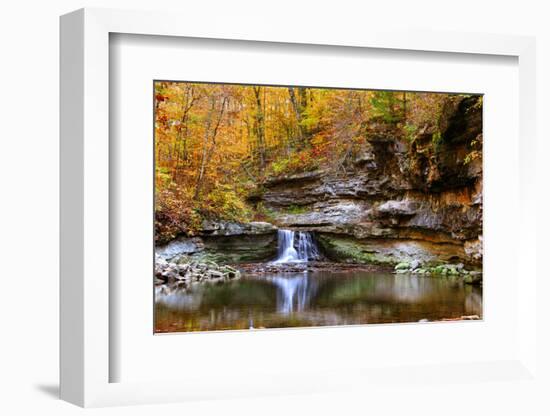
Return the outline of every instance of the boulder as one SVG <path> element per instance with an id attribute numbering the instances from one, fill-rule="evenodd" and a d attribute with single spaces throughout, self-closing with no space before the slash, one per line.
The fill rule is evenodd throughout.
<path id="1" fill-rule="evenodd" d="M 395 267 L 395 270 L 409 270 L 411 268 L 409 263 L 407 262 L 400 262 L 402 263 L 398 263 Z"/>
<path id="2" fill-rule="evenodd" d="M 410 265 L 410 269 L 413 270 L 417 270 L 420 266 L 421 264 L 419 260 L 417 259 L 415 259 L 411 261 Z"/>
<path id="3" fill-rule="evenodd" d="M 196 253 L 200 252 L 204 250 L 204 244 L 200 238 L 191 238 L 181 237 L 163 246 L 156 247 L 155 252 L 156 256 L 165 261 L 174 259 L 182 255 L 192 255 Z"/>
<path id="4" fill-rule="evenodd" d="M 408 200 L 389 200 L 378 206 L 376 210 L 379 215 L 404 216 L 410 216 L 414 215 L 417 211 L 418 207 L 418 203 L 414 201 Z"/>

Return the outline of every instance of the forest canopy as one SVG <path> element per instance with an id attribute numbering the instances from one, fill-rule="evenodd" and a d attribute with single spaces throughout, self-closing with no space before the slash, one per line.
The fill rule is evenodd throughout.
<path id="1" fill-rule="evenodd" d="M 198 230 L 205 219 L 222 219 L 236 221 L 263 219 L 270 214 L 257 205 L 253 207 L 247 202 L 250 196 L 259 191 L 264 181 L 281 176 L 322 169 L 337 174 L 344 174 L 353 168 L 353 163 L 370 145 L 370 141 L 382 131 L 389 131 L 396 137 L 405 137 L 414 152 L 413 144 L 419 134 L 431 128 L 434 150 L 440 137 L 438 133 L 438 119 L 448 94 L 386 91 L 220 84 L 156 81 L 155 86 L 155 191 L 156 201 L 155 236 L 157 243 L 166 242 L 180 234 L 191 236 Z M 464 164 L 478 157 L 474 144 Z"/>

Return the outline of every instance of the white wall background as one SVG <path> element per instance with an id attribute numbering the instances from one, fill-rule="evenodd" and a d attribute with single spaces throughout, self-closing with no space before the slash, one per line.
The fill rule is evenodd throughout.
<path id="1" fill-rule="evenodd" d="M 77 414 L 83 410 L 57 400 L 58 354 L 58 63 L 58 16 L 83 6 L 186 11 L 190 19 L 201 18 L 207 24 L 209 14 L 222 14 L 228 18 L 237 13 L 246 13 L 252 19 L 279 21 L 282 29 L 289 24 L 323 25 L 329 33 L 342 25 L 432 28 L 436 30 L 466 31 L 536 35 L 538 43 L 538 97 L 539 173 L 537 178 L 540 191 L 538 206 L 533 207 L 539 214 L 539 241 L 540 267 L 546 254 L 542 236 L 547 235 L 550 227 L 543 220 L 550 190 L 546 158 L 550 153 L 548 119 L 550 112 L 550 46 L 549 12 L 544 1 L 415 0 L 367 1 L 337 0 L 327 1 L 261 1 L 107 0 L 70 1 L 66 0 L 15 0 L 3 2 L 0 14 L 0 70 L 2 85 L 0 92 L 0 177 L 2 192 L 0 208 L 0 276 L 3 281 L 0 302 L 2 340 L 0 344 L 0 413 L 7 415 L 30 414 Z M 468 414 L 547 414 L 549 405 L 535 399 L 543 392 L 499 382 L 482 393 L 467 385 L 457 385 L 454 394 L 435 385 L 430 391 L 415 389 L 404 396 L 395 397 L 389 388 L 386 396 L 370 397 L 368 391 L 361 397 L 349 397 L 343 393 L 319 396 L 268 398 L 200 403 L 92 410 L 101 415 L 148 414 L 155 412 L 166 414 L 274 414 L 342 414 L 346 413 L 463 415 Z M 549 330 L 539 336 L 545 341 L 539 358 L 548 371 Z M 541 320 L 546 323 L 550 317 L 549 308 L 544 302 L 539 302 Z M 407 403 L 420 395 L 425 397 L 423 408 L 411 408 Z M 544 281 L 537 289 L 543 301 L 550 285 Z"/>

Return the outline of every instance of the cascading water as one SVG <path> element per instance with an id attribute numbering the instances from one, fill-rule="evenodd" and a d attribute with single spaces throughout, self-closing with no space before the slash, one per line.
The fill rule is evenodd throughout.
<path id="1" fill-rule="evenodd" d="M 274 263 L 283 263 L 294 262 L 298 260 L 298 253 L 294 246 L 294 238 L 295 232 L 290 230 L 278 230 L 278 255 L 276 260 L 274 260 Z"/>
<path id="2" fill-rule="evenodd" d="M 279 313 L 288 314 L 295 312 L 304 310 L 317 289 L 316 285 L 305 272 L 298 275 L 281 275 L 267 278 L 277 287 L 277 309 Z M 314 240 L 311 233 L 307 232 L 288 230 L 278 230 L 278 254 L 277 259 L 272 263 L 306 263 L 320 258 L 320 253 Z"/>
<path id="3" fill-rule="evenodd" d="M 298 257 L 306 262 L 310 260 L 318 260 L 320 257 L 319 251 L 311 233 L 307 232 L 298 232 L 298 240 L 297 244 L 298 248 Z"/>
<path id="4" fill-rule="evenodd" d="M 320 256 L 319 251 L 310 232 L 297 232 L 290 230 L 278 230 L 278 256 L 274 263 L 296 263 L 307 262 L 311 260 L 317 260 Z"/>

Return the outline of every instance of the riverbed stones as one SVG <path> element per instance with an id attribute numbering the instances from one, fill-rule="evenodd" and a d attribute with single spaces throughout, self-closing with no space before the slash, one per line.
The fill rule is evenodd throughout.
<path id="1" fill-rule="evenodd" d="M 162 262 L 155 263 L 155 284 L 165 283 L 174 284 L 172 283 L 190 284 L 194 282 L 223 281 L 241 278 L 241 272 L 232 267 L 228 266 L 219 265 L 212 261 L 202 262 L 193 261 L 189 263 L 181 264 Z"/>
<path id="2" fill-rule="evenodd" d="M 459 281 L 468 284 L 482 284 L 482 272 L 475 270 L 465 270 L 463 263 L 453 264 L 441 264 L 434 266 L 418 267 L 414 268 L 412 263 L 403 262 L 398 264 L 394 268 L 394 272 L 397 274 L 406 274 L 408 273 L 425 275 L 435 277 L 442 277 Z"/>

